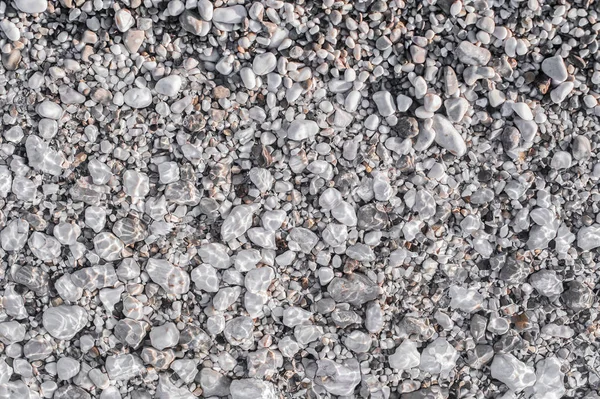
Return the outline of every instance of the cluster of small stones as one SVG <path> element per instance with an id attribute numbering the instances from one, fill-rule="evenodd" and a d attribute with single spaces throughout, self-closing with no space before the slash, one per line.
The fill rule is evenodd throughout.
<path id="1" fill-rule="evenodd" d="M 0 398 L 22 399 L 181 399 L 229 397 L 233 399 L 321 398 L 425 399 L 462 398 L 599 399 L 600 379 L 599 249 L 600 245 L 600 134 L 600 12 L 595 0 L 293 0 L 51 0 L 0 0 Z"/>

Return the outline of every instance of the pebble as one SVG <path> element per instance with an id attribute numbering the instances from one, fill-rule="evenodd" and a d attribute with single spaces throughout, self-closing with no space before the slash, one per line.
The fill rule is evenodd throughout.
<path id="1" fill-rule="evenodd" d="M 389 358 L 390 367 L 397 370 L 402 371 L 408 370 L 419 367 L 420 363 L 420 355 L 417 346 L 416 342 L 406 339 L 397 347 L 393 355 L 392 354 Z"/>
<path id="2" fill-rule="evenodd" d="M 373 100 L 377 106 L 379 114 L 385 117 L 392 115 L 396 110 L 395 104 L 392 95 L 387 91 L 378 91 L 373 96 Z"/>
<path id="3" fill-rule="evenodd" d="M 244 6 L 240 5 L 237 5 L 229 7 L 221 7 L 215 8 L 213 12 L 213 16 L 212 20 L 215 22 L 230 24 L 237 24 L 242 23 L 247 16 L 247 12 Z"/>
<path id="4" fill-rule="evenodd" d="M 449 120 L 440 115 L 437 114 L 433 116 L 433 123 L 432 128 L 435 133 L 435 139 L 436 143 L 454 155 L 458 157 L 465 155 L 466 151 L 466 144 L 460 134 Z"/>
<path id="5" fill-rule="evenodd" d="M 519 117 L 525 121 L 532 121 L 533 119 L 533 114 L 530 107 L 525 103 L 522 102 L 518 103 L 514 103 L 512 104 L 512 108 L 514 111 Z"/>
<path id="6" fill-rule="evenodd" d="M 497 379 L 506 385 L 513 391 L 519 392 L 535 384 L 536 380 L 534 369 L 516 358 L 510 354 L 498 354 L 494 356 L 491 366 L 491 371 L 493 378 Z"/>
<path id="7" fill-rule="evenodd" d="M 490 60 L 491 56 L 490 51 L 483 47 L 477 46 L 467 41 L 462 41 L 456 49 L 456 54 L 459 60 L 463 63 L 469 65 L 473 65 L 478 66 L 487 65 Z"/>
<path id="8" fill-rule="evenodd" d="M 43 118 L 47 118 L 55 120 L 59 120 L 63 114 L 63 110 L 59 105 L 54 102 L 46 100 L 40 103 L 36 107 L 36 113 Z"/>
<path id="9" fill-rule="evenodd" d="M 180 295 L 189 292 L 189 276 L 185 271 L 170 264 L 168 261 L 160 259 L 149 259 L 146 266 L 146 271 L 152 280 L 153 281 L 160 286 L 167 292 L 174 295 Z"/>
<path id="10" fill-rule="evenodd" d="M 319 127 L 317 123 L 310 120 L 299 119 L 293 121 L 289 126 L 287 132 L 287 136 L 290 140 L 299 141 L 305 140 L 315 136 L 319 131 Z"/>
<path id="11" fill-rule="evenodd" d="M 560 55 L 554 55 L 556 56 L 549 57 L 543 60 L 541 64 L 542 71 L 549 77 L 553 79 L 557 83 L 561 83 L 568 79 L 568 73 L 567 68 L 563 59 Z"/>
<path id="12" fill-rule="evenodd" d="M 9 40 L 13 41 L 17 41 L 20 39 L 21 35 L 20 31 L 14 23 L 8 20 L 4 19 L 5 20 L 0 21 L 0 28 L 4 33 Z"/>
<path id="13" fill-rule="evenodd" d="M 181 88 L 182 84 L 182 80 L 180 76 L 176 75 L 170 75 L 172 76 L 165 77 L 159 80 L 155 86 L 155 90 L 160 94 L 171 97 L 177 96 Z M 143 107 L 136 104 L 144 104 L 143 99 L 130 99 L 129 101 L 137 105 L 133 105 L 127 104 L 135 108 L 141 108 Z M 150 95 L 150 103 L 151 101 L 151 93 Z"/>
<path id="14" fill-rule="evenodd" d="M 47 0 L 15 0 L 14 4 L 17 8 L 19 10 L 27 14 L 36 14 L 45 12 L 47 9 Z"/>
<path id="15" fill-rule="evenodd" d="M 557 104 L 561 104 L 574 89 L 574 82 L 564 82 L 560 84 L 550 92 L 550 96 L 553 102 Z"/>
<path id="16" fill-rule="evenodd" d="M 452 98 L 444 101 L 444 105 L 446 109 L 446 114 L 449 121 L 454 122 L 460 122 L 468 111 L 469 105 L 468 101 L 463 98 Z"/>
<path id="17" fill-rule="evenodd" d="M 83 308 L 76 305 L 71 306 L 65 305 L 60 305 L 60 306 L 48 308 L 43 313 L 43 319 L 42 317 L 43 326 L 50 335 L 59 340 L 70 340 L 75 337 L 76 334 L 84 328 L 88 321 L 88 312 Z"/>
<path id="18" fill-rule="evenodd" d="M 252 65 L 252 70 L 255 75 L 259 76 L 263 76 L 268 74 L 274 71 L 277 65 L 277 60 L 275 54 L 268 52 L 255 56 Z"/>
<path id="19" fill-rule="evenodd" d="M 134 88 L 129 90 L 125 93 L 123 97 L 125 104 L 132 108 L 136 109 L 140 109 L 145 108 L 152 104 L 153 99 L 151 90 L 147 88 Z"/>

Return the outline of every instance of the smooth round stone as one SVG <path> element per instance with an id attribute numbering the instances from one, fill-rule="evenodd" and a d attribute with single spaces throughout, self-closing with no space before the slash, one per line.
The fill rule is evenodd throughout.
<path id="1" fill-rule="evenodd" d="M 132 88 L 125 93 L 123 98 L 125 103 L 132 108 L 139 109 L 148 107 L 152 102 L 152 94 L 150 89 L 146 88 Z"/>
<path id="2" fill-rule="evenodd" d="M 213 14 L 212 20 L 216 22 L 228 24 L 238 24 L 242 22 L 248 15 L 246 10 L 244 6 L 240 5 L 236 5 L 229 7 L 221 7 L 214 9 Z"/>
<path id="3" fill-rule="evenodd" d="M 552 78 L 555 82 L 560 83 L 564 82 L 568 77 L 568 73 L 567 68 L 562 57 L 558 54 L 547 58 L 543 61 L 541 65 L 542 70 L 548 77 Z"/>
<path id="4" fill-rule="evenodd" d="M 522 119 L 526 121 L 530 121 L 533 120 L 533 115 L 530 107 L 526 103 L 520 102 L 521 103 L 516 103 L 512 104 L 512 107 L 515 113 Z"/>
<path id="5" fill-rule="evenodd" d="M 566 169 L 570 167 L 572 163 L 572 158 L 571 154 L 565 151 L 557 151 L 552 158 L 550 165 L 553 169 Z"/>
<path id="6" fill-rule="evenodd" d="M 423 97 L 425 111 L 432 112 L 432 113 L 436 111 L 441 107 L 442 103 L 441 99 L 438 95 L 429 93 L 431 94 L 426 94 L 424 98 Z"/>
<path id="7" fill-rule="evenodd" d="M 590 140 L 585 136 L 579 135 L 575 136 L 571 144 L 572 154 L 576 160 L 580 160 L 589 158 L 592 154 L 592 150 Z"/>
<path id="8" fill-rule="evenodd" d="M 5 19 L 0 22 L 0 28 L 4 33 L 9 40 L 13 41 L 17 41 L 20 39 L 21 35 L 19 30 L 16 25 L 12 22 L 6 19 Z"/>
<path id="9" fill-rule="evenodd" d="M 62 107 L 54 102 L 46 100 L 36 105 L 36 113 L 41 117 L 55 120 L 59 120 L 63 113 Z"/>
<path id="10" fill-rule="evenodd" d="M 446 113 L 449 121 L 456 122 L 460 122 L 469 109 L 469 104 L 467 100 L 461 97 L 457 98 L 452 98 L 445 101 L 444 104 L 446 109 Z"/>
<path id="11" fill-rule="evenodd" d="M 47 0 L 15 0 L 14 5 L 21 11 L 28 14 L 42 13 L 42 12 L 46 11 L 47 7 Z"/>
<path id="12" fill-rule="evenodd" d="M 314 121 L 302 119 L 298 119 L 293 121 L 289 126 L 287 132 L 287 137 L 291 140 L 297 141 L 301 141 L 309 138 L 316 135 L 320 131 L 318 124 Z"/>
<path id="13" fill-rule="evenodd" d="M 447 150 L 454 155 L 458 157 L 465 155 L 467 151 L 465 141 L 450 121 L 441 115 L 434 115 L 432 127 L 435 132 L 435 139 L 436 143 Z"/>
<path id="14" fill-rule="evenodd" d="M 232 399 L 255 399 L 259 398 L 264 399 L 277 399 L 279 396 L 275 387 L 271 382 L 261 380 L 253 378 L 249 378 L 245 379 L 239 379 L 231 381 L 230 391 Z"/>
<path id="15" fill-rule="evenodd" d="M 122 258 L 122 252 L 124 248 L 123 242 L 117 237 L 113 234 L 109 232 L 102 232 L 94 237 L 93 241 L 96 254 L 101 258 L 107 261 L 112 261 L 117 260 Z"/>
<path id="16" fill-rule="evenodd" d="M 444 374 L 450 372 L 455 366 L 459 356 L 457 350 L 445 339 L 440 337 L 428 345 L 421 354 L 419 368 L 424 371 L 433 374 Z"/>
<path id="17" fill-rule="evenodd" d="M 49 118 L 44 118 L 39 121 L 38 126 L 38 131 L 40 136 L 45 139 L 51 139 L 57 135 L 58 129 L 58 124 L 56 120 L 48 119 Z"/>
<path id="18" fill-rule="evenodd" d="M 422 64 L 426 61 L 427 55 L 427 50 L 421 47 L 414 45 L 413 44 L 410 48 L 411 60 L 412 58 L 413 63 L 418 64 Z"/>
<path id="19" fill-rule="evenodd" d="M 415 342 L 408 339 L 405 339 L 396 349 L 395 353 L 389 356 L 388 360 L 391 368 L 402 371 L 407 370 L 418 367 L 420 363 L 420 355 L 417 348 L 417 344 Z"/>
<path id="20" fill-rule="evenodd" d="M 207 292 L 219 292 L 219 278 L 217 272 L 215 268 L 208 264 L 204 263 L 195 268 L 191 273 L 191 278 L 195 285 L 197 289 L 206 291 Z"/>
<path id="21" fill-rule="evenodd" d="M 405 95 L 401 94 L 400 94 L 396 97 L 396 101 L 397 109 L 400 112 L 406 112 L 411 106 L 413 102 L 413 100 L 409 97 Z M 373 130 L 375 129 L 370 129 Z"/>
<path id="22" fill-rule="evenodd" d="M 181 295 L 187 293 L 189 290 L 190 276 L 183 269 L 174 266 L 164 259 L 158 259 L 150 258 L 147 263 L 145 270 L 153 281 L 164 289 L 167 293 L 175 295 Z"/>
<path id="23" fill-rule="evenodd" d="M 59 380 L 68 380 L 74 377 L 79 373 L 80 369 L 80 362 L 73 358 L 66 356 L 68 357 L 63 357 L 58 360 L 56 364 L 57 373 Z"/>
<path id="24" fill-rule="evenodd" d="M 412 83 L 415 91 L 415 96 L 417 99 L 421 99 L 426 95 L 428 87 L 427 88 L 427 83 L 423 77 L 419 76 L 414 79 Z"/>
<path id="25" fill-rule="evenodd" d="M 239 316 L 227 322 L 223 331 L 224 335 L 228 342 L 232 345 L 238 346 L 242 345 L 246 342 L 251 339 L 254 328 L 253 320 L 249 317 L 245 316 Z"/>
<path id="26" fill-rule="evenodd" d="M 390 116 L 395 113 L 396 109 L 396 105 L 391 94 L 387 91 L 377 91 L 373 96 L 373 100 L 378 108 L 378 112 L 384 117 Z"/>
<path id="27" fill-rule="evenodd" d="M 163 78 L 159 80 L 155 86 L 156 92 L 163 95 L 172 97 L 177 96 L 182 85 L 182 78 L 178 75 L 172 75 Z"/>
<path id="28" fill-rule="evenodd" d="M 176 346 L 179 340 L 180 333 L 175 324 L 170 322 L 162 325 L 158 326 L 152 328 L 149 334 L 152 346 L 157 349 L 160 350 Z"/>
<path id="29" fill-rule="evenodd" d="M 574 89 L 574 83 L 569 81 L 570 82 L 564 82 L 560 84 L 550 92 L 550 96 L 553 102 L 557 104 L 561 104 Z"/>
<path id="30" fill-rule="evenodd" d="M 55 238 L 39 232 L 34 232 L 30 237 L 28 241 L 28 245 L 33 254 L 38 258 L 44 261 L 50 261 L 59 257 L 61 253 L 61 245 L 59 241 Z"/>
<path id="31" fill-rule="evenodd" d="M 125 32 L 135 25 L 135 20 L 132 15 L 130 11 L 124 9 L 120 9 L 115 12 L 114 20 L 117 27 L 120 32 Z"/>
<path id="32" fill-rule="evenodd" d="M 371 346 L 372 342 L 371 337 L 367 334 L 361 331 L 355 330 L 345 337 L 343 342 L 346 347 L 352 351 L 356 353 L 364 353 L 368 352 Z"/>
<path id="33" fill-rule="evenodd" d="M 536 378 L 533 367 L 528 366 L 517 358 L 510 354 L 497 354 L 494 358 L 491 367 L 491 373 L 492 377 L 506 384 L 512 391 L 519 392 L 528 387 L 534 385 Z"/>
<path id="34" fill-rule="evenodd" d="M 206 21 L 211 21 L 213 17 L 214 12 L 214 8 L 213 3 L 209 0 L 198 0 L 197 4 L 198 10 L 198 12 L 201 18 Z"/>
<path id="35" fill-rule="evenodd" d="M 289 307 L 284 310 L 283 315 L 283 324 L 288 327 L 294 327 L 298 325 L 308 324 L 312 324 L 310 321 L 313 315 L 312 313 L 308 311 L 298 307 Z"/>
<path id="36" fill-rule="evenodd" d="M 74 89 L 70 87 L 66 86 L 61 86 L 59 89 L 60 99 L 63 104 L 81 104 L 85 102 L 86 98 L 85 96 Z"/>
<path id="37" fill-rule="evenodd" d="M 76 243 L 77 239 L 80 235 L 81 231 L 80 227 L 76 224 L 72 223 L 62 222 L 55 226 L 53 230 L 53 234 L 61 244 L 66 245 L 72 245 Z"/>
<path id="38" fill-rule="evenodd" d="M 259 54 L 259 55 L 255 56 L 252 66 L 252 70 L 255 74 L 259 76 L 263 76 L 268 74 L 274 71 L 277 65 L 277 60 L 276 55 L 270 52 Z"/>
<path id="39" fill-rule="evenodd" d="M 128 195 L 139 198 L 140 197 L 145 197 L 148 193 L 150 189 L 149 186 L 149 178 L 146 174 L 132 170 L 127 170 L 123 175 L 123 191 Z"/>
<path id="40" fill-rule="evenodd" d="M 491 55 L 490 51 L 483 47 L 477 46 L 467 41 L 462 41 L 455 51 L 455 52 L 459 60 L 464 64 L 477 66 L 481 66 L 486 65 L 490 61 Z"/>
<path id="41" fill-rule="evenodd" d="M 252 68 L 246 67 L 245 67 L 240 70 L 240 76 L 246 88 L 246 89 L 251 90 L 255 88 L 257 84 L 256 74 L 255 73 Z"/>
<path id="42" fill-rule="evenodd" d="M 88 320 L 88 315 L 85 309 L 76 305 L 71 306 L 65 305 L 61 305 L 56 307 L 52 307 L 45 310 L 43 314 L 42 321 L 44 327 L 53 338 L 64 340 L 70 340 L 80 331 L 84 328 Z"/>

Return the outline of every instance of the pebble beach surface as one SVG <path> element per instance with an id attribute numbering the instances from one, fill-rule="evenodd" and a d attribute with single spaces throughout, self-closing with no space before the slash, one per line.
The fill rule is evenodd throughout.
<path id="1" fill-rule="evenodd" d="M 0 8 L 0 399 L 213 399 L 361 398 L 384 399 L 600 399 L 600 324 L 598 251 L 600 247 L 600 104 L 600 11 L 596 0 L 482 0 L 215 0 L 4 0 Z"/>

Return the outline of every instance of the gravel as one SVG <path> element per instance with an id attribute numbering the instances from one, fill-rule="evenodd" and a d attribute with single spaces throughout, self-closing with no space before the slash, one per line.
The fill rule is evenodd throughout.
<path id="1" fill-rule="evenodd" d="M 596 398 L 600 387 L 598 351 L 598 249 L 600 245 L 598 132 L 600 128 L 600 25 L 594 1 L 561 2 L 381 1 L 138 1 L 15 0 L 0 4 L 0 256 L 0 397 L 81 399 L 304 398 L 444 399 L 457 398 Z"/>

